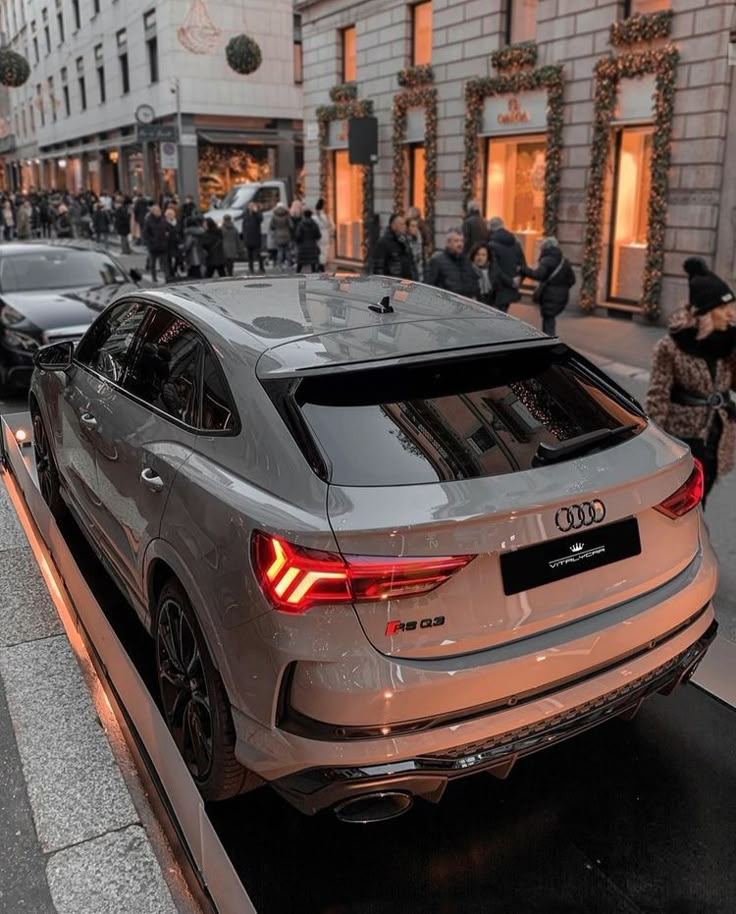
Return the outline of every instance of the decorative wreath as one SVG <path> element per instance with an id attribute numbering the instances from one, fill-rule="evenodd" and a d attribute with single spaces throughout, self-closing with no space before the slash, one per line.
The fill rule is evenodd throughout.
<path id="1" fill-rule="evenodd" d="M 434 240 L 434 226 L 437 185 L 437 143 L 438 133 L 437 90 L 431 85 L 420 85 L 397 94 L 394 98 L 393 109 L 393 180 L 394 212 L 402 212 L 405 208 L 405 148 L 407 113 L 410 108 L 423 108 L 425 113 L 425 143 L 424 210 L 423 217 L 428 227 L 430 236 Z"/>
<path id="2" fill-rule="evenodd" d="M 320 197 L 327 200 L 330 168 L 330 151 L 327 146 L 329 125 L 331 121 L 372 116 L 373 112 L 373 100 L 359 100 L 354 98 L 324 106 L 320 106 L 316 109 L 319 131 L 318 141 L 319 145 L 319 179 Z M 362 181 L 363 198 L 362 219 L 363 226 L 362 237 L 362 257 L 367 260 L 374 207 L 374 192 L 373 171 L 370 166 L 363 166 Z"/>
<path id="3" fill-rule="evenodd" d="M 336 103 L 345 102 L 352 100 L 357 99 L 357 85 L 353 82 L 339 83 L 329 90 L 329 95 L 331 100 Z"/>
<path id="4" fill-rule="evenodd" d="M 242 75 L 247 75 L 256 71 L 262 63 L 261 49 L 255 40 L 246 34 L 241 34 L 231 38 L 226 47 L 226 56 L 229 66 L 236 72 Z"/>
<path id="5" fill-rule="evenodd" d="M 466 85 L 465 157 L 462 186 L 465 205 L 474 197 L 478 168 L 478 137 L 481 127 L 484 102 L 487 97 L 509 93 L 513 94 L 543 88 L 547 89 L 547 121 L 545 179 L 544 234 L 555 235 L 557 230 L 560 193 L 563 123 L 563 71 L 561 66 L 555 65 L 531 70 L 519 71 L 496 77 L 487 77 L 470 80 Z"/>
<path id="6" fill-rule="evenodd" d="M 431 84 L 434 79 L 433 69 L 430 63 L 408 67 L 401 70 L 397 75 L 397 79 L 400 86 L 404 88 L 414 88 L 423 85 Z"/>
<path id="7" fill-rule="evenodd" d="M 648 42 L 656 39 L 669 37 L 672 25 L 673 11 L 671 9 L 645 15 L 635 15 L 626 19 L 614 22 L 610 28 L 610 44 L 616 47 L 629 46 L 637 43 Z"/>
<path id="8" fill-rule="evenodd" d="M 31 73 L 31 68 L 26 58 L 14 51 L 8 48 L 0 49 L 0 84 L 14 88 L 19 87 L 26 83 Z"/>
<path id="9" fill-rule="evenodd" d="M 491 53 L 491 63 L 497 71 L 514 70 L 526 66 L 536 66 L 538 55 L 537 45 L 533 40 L 510 45 Z"/>
<path id="10" fill-rule="evenodd" d="M 617 101 L 620 78 L 635 78 L 654 73 L 656 81 L 653 146 L 651 168 L 651 189 L 648 206 L 647 248 L 641 305 L 647 318 L 655 322 L 660 314 L 660 300 L 664 262 L 664 249 L 676 75 L 679 53 L 675 47 L 667 47 L 603 58 L 595 67 L 595 95 L 591 163 L 588 182 L 586 209 L 586 234 L 582 266 L 581 305 L 586 311 L 595 308 L 601 262 L 605 183 L 611 144 L 611 124 Z"/>

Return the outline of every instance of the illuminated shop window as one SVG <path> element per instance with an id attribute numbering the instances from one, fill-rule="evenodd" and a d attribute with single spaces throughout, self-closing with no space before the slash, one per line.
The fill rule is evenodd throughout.
<path id="1" fill-rule="evenodd" d="M 431 63 L 432 53 L 432 6 L 431 2 L 416 3 L 412 8 L 412 65 L 421 65 Z"/>
<path id="2" fill-rule="evenodd" d="M 341 30 L 341 57 L 342 65 L 341 82 L 352 82 L 356 80 L 357 69 L 356 68 L 356 30 L 355 25 Z"/>
<path id="3" fill-rule="evenodd" d="M 648 207 L 651 185 L 651 170 L 653 127 L 625 128 L 619 134 L 617 145 L 617 156 L 612 214 L 612 240 L 609 291 L 610 300 L 638 303 L 641 297 L 646 254 Z"/>
<path id="4" fill-rule="evenodd" d="M 522 245 L 528 264 L 536 263 L 543 230 L 545 165 L 546 157 L 546 136 L 536 135 L 496 138 L 487 141 L 485 197 L 485 212 L 487 219 L 499 215 L 503 220 L 506 228 L 515 234 Z"/>
<path id="5" fill-rule="evenodd" d="M 425 188 L 425 148 L 423 144 L 414 144 L 408 147 L 409 201 L 409 205 L 417 207 L 424 216 Z"/>
<path id="6" fill-rule="evenodd" d="M 510 44 L 535 40 L 537 32 L 537 16 L 538 0 L 508 0 L 507 13 L 507 39 Z"/>
<path id="7" fill-rule="evenodd" d="M 355 260 L 361 259 L 363 193 L 362 195 L 362 175 L 363 169 L 359 166 L 350 165 L 348 150 L 336 150 L 333 154 L 333 192 L 332 209 L 336 230 L 336 253 L 339 258 Z"/>

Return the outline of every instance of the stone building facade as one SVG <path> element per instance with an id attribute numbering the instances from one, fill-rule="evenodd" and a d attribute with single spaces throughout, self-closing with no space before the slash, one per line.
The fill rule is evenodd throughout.
<path id="1" fill-rule="evenodd" d="M 297 0 L 303 31 L 307 198 L 323 195 L 337 223 L 337 258 L 350 262 L 363 256 L 372 210 L 384 224 L 390 211 L 416 203 L 432 220 L 436 245 L 461 218 L 468 199 L 479 201 L 486 216 L 500 215 L 522 242 L 529 260 L 535 260 L 543 234 L 555 233 L 582 277 L 575 290 L 586 308 L 605 306 L 622 314 L 663 319 L 682 302 L 685 288 L 680 264 L 686 255 L 699 254 L 731 282 L 736 277 L 736 182 L 727 178 L 727 162 L 736 160 L 736 5 L 730 0 L 440 0 L 408 4 L 403 0 Z M 378 161 L 373 169 L 348 164 L 348 120 L 370 114 L 378 120 Z"/>
<path id="2" fill-rule="evenodd" d="M 212 193 L 225 194 L 231 184 L 263 177 L 293 177 L 301 170 L 302 136 L 301 46 L 299 24 L 290 0 L 138 0 L 0 0 L 0 29 L 31 65 L 32 73 L 24 87 L 10 90 L 9 109 L 2 149 L 11 188 L 54 187 L 75 191 L 84 188 L 131 191 L 138 186 L 151 194 L 176 184 L 177 153 L 167 152 L 155 141 L 144 147 L 136 135 L 136 112 L 142 104 L 153 109 L 152 126 L 181 127 L 181 191 L 206 198 Z M 263 58 L 259 69 L 246 77 L 229 68 L 224 50 L 230 38 L 244 32 L 257 41 Z"/>

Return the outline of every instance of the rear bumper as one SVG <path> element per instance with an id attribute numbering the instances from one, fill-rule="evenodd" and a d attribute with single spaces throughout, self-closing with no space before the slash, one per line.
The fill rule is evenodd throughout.
<path id="1" fill-rule="evenodd" d="M 518 759 L 560 742 L 615 717 L 633 714 L 647 697 L 656 693 L 666 694 L 691 677 L 715 637 L 718 625 L 710 611 L 708 627 L 693 643 L 665 661 L 639 676 L 614 689 L 566 710 L 540 718 L 523 726 L 497 733 L 490 737 L 444 750 L 381 764 L 315 768 L 299 772 L 272 782 L 272 786 L 301 811 L 310 814 L 339 804 L 353 796 L 389 789 L 438 801 L 450 780 L 483 771 L 505 778 Z"/>

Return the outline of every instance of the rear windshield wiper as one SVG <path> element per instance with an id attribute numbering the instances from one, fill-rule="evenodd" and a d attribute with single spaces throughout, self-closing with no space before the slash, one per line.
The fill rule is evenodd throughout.
<path id="1" fill-rule="evenodd" d="M 579 455 L 636 430 L 640 427 L 635 423 L 612 429 L 599 429 L 556 444 L 551 444 L 543 442 L 539 445 L 534 458 L 534 464 L 555 463 Z"/>

